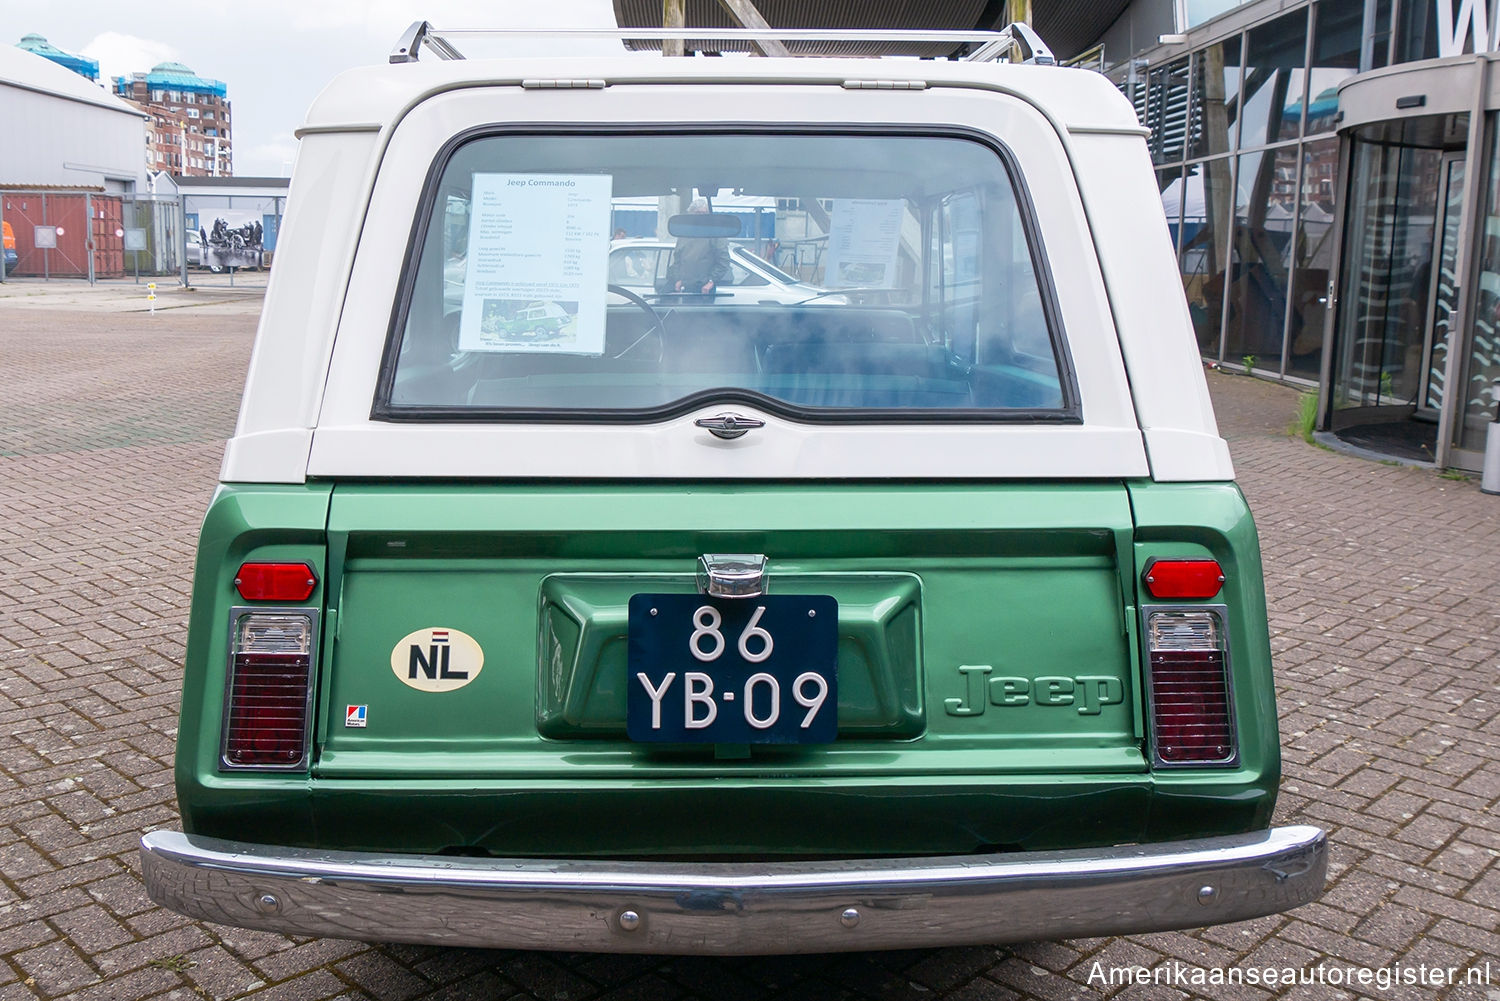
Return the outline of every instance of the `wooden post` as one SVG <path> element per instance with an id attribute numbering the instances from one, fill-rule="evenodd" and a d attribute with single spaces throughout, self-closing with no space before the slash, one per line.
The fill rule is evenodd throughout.
<path id="1" fill-rule="evenodd" d="M 685 27 L 685 0 L 663 0 L 662 27 L 669 29 L 680 29 Z M 685 45 L 683 39 L 662 39 L 662 56 L 673 56 L 680 57 L 685 55 Z"/>
<path id="2" fill-rule="evenodd" d="M 1007 24 L 1017 23 L 1031 24 L 1032 6 L 1031 0 L 1007 0 L 1008 14 Z M 1011 62 L 1020 62 L 1023 58 L 1017 46 L 1012 46 L 1010 53 Z"/>
<path id="3" fill-rule="evenodd" d="M 770 27 L 751 0 L 718 0 L 721 7 L 729 13 L 732 18 L 745 28 L 756 29 L 769 29 Z M 764 40 L 753 43 L 762 55 L 768 56 L 787 57 L 792 54 L 783 43 L 777 40 Z"/>

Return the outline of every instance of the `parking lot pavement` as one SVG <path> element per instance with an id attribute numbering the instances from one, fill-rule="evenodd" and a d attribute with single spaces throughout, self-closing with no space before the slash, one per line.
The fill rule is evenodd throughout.
<path id="1" fill-rule="evenodd" d="M 197 923 L 150 905 L 139 882 L 136 844 L 141 831 L 175 824 L 171 761 L 194 538 L 236 413 L 256 309 L 212 300 L 150 314 L 101 310 L 86 296 L 79 302 L 24 306 L 0 303 L 0 1000 L 134 1001 L 147 998 L 368 999 L 810 999 L 1209 998 L 1444 998 L 1500 1001 L 1500 669 L 1500 499 L 1479 494 L 1474 483 L 1338 455 L 1286 436 L 1296 393 L 1241 377 L 1211 377 L 1221 422 L 1262 533 L 1281 701 L 1285 772 L 1277 821 L 1321 823 L 1335 840 L 1330 888 L 1321 900 L 1289 914 L 1196 932 L 938 951 L 733 960 L 612 957 L 369 946 L 334 940 L 300 940 Z M 1296 968 L 1323 982 L 1307 986 L 1193 983 L 1254 968 Z M 1486 970 L 1492 983 L 1433 986 L 1450 971 Z M 1120 987 L 1128 966 L 1151 968 L 1155 984 Z M 1379 988 L 1390 971 L 1425 982 Z"/>
<path id="2" fill-rule="evenodd" d="M 193 271 L 194 280 L 203 282 L 190 287 L 179 286 L 177 277 L 101 280 L 92 286 L 78 280 L 8 279 L 0 284 L 0 311 L 27 310 L 97 312 L 165 312 L 180 308 L 214 306 L 218 312 L 258 315 L 266 284 L 266 273 L 252 273 L 231 283 L 228 277 Z"/>

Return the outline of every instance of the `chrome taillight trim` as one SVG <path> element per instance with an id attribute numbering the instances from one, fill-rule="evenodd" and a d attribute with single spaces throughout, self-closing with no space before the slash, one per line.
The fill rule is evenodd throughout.
<path id="1" fill-rule="evenodd" d="M 231 607 L 225 647 L 225 664 L 221 719 L 219 770 L 237 772 L 305 772 L 309 769 L 312 753 L 312 736 L 319 648 L 321 639 L 319 609 L 305 606 L 256 605 Z M 283 765 L 260 764 L 248 765 L 234 763 L 229 760 L 230 719 L 235 677 L 235 641 L 239 619 L 248 614 L 263 615 L 287 614 L 307 617 L 310 621 L 307 690 L 304 705 L 303 754 L 298 760 Z"/>
<path id="2" fill-rule="evenodd" d="M 1143 603 L 1140 607 L 1140 648 L 1143 672 L 1147 730 L 1152 769 L 1234 768 L 1240 764 L 1239 730 L 1234 693 L 1230 628 L 1227 604 L 1190 603 Z M 1155 696 L 1150 644 L 1150 616 L 1163 612 L 1205 612 L 1213 614 L 1221 631 L 1223 654 L 1223 677 L 1227 718 L 1229 726 L 1229 754 L 1223 758 L 1188 761 L 1165 761 L 1158 751 Z"/>

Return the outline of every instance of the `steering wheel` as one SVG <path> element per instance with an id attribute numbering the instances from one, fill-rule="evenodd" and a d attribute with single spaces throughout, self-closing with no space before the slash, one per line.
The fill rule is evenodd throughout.
<path id="1" fill-rule="evenodd" d="M 657 342 L 657 361 L 659 365 L 664 353 L 664 325 L 662 317 L 648 301 L 625 287 L 615 284 L 606 284 L 606 291 L 620 296 L 646 313 L 648 318 L 648 324 L 640 336 L 610 358 L 617 359 L 623 358 L 655 332 Z"/>

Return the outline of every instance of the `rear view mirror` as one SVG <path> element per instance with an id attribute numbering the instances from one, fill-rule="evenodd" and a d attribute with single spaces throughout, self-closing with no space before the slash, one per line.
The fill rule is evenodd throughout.
<path id="1" fill-rule="evenodd" d="M 711 213 L 689 213 L 670 216 L 668 223 L 668 231 L 672 236 L 682 238 L 731 238 L 741 235 L 741 223 L 739 217 L 727 214 Z"/>

